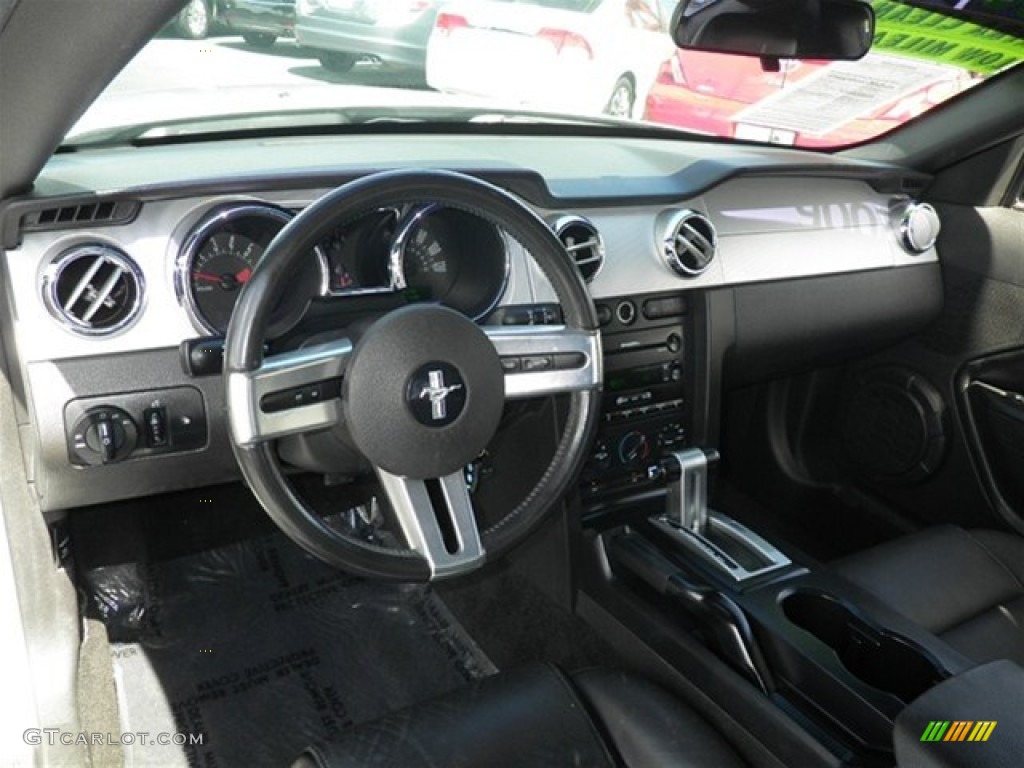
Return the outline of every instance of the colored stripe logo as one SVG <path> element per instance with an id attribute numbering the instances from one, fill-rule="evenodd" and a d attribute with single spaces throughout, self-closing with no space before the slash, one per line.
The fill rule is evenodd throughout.
<path id="1" fill-rule="evenodd" d="M 954 742 L 970 741 L 975 742 L 983 742 L 988 740 L 995 728 L 997 721 L 930 721 L 922 735 L 920 741 L 925 742 L 936 742 L 941 741 Z"/>

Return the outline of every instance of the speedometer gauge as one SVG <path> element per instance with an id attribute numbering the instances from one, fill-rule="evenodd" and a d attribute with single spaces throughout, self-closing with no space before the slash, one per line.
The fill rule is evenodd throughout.
<path id="1" fill-rule="evenodd" d="M 404 273 L 408 287 L 424 299 L 440 301 L 447 297 L 457 278 L 458 262 L 456 258 L 448 258 L 453 249 L 447 223 L 439 216 L 428 217 L 423 219 L 405 243 L 403 254 Z"/>
<path id="2" fill-rule="evenodd" d="M 179 294 L 195 324 L 205 332 L 221 335 L 225 333 L 240 292 L 248 281 L 271 241 L 292 217 L 290 212 L 270 205 L 253 203 L 238 203 L 216 209 L 205 217 L 186 240 L 177 262 L 176 283 Z M 318 248 L 303 263 L 302 268 L 285 289 L 272 316 L 269 336 L 278 336 L 290 329 L 301 317 L 312 298 L 325 292 L 328 280 L 325 260 Z"/>
<path id="3" fill-rule="evenodd" d="M 457 310 L 475 319 L 481 319 L 491 312 L 501 299 L 508 282 L 509 258 L 505 239 L 496 226 L 481 217 L 460 209 L 429 203 L 414 209 L 403 218 L 397 229 L 391 252 L 392 265 L 400 269 L 407 299 L 411 301 L 437 302 Z"/>

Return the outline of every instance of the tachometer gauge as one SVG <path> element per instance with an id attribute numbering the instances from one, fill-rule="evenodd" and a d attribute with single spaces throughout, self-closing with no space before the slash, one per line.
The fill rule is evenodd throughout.
<path id="1" fill-rule="evenodd" d="M 196 254 L 189 272 L 189 288 L 199 314 L 214 328 L 226 328 L 240 290 L 248 280 L 264 250 L 263 246 L 247 235 L 231 232 L 221 232 L 209 238 Z"/>
<path id="2" fill-rule="evenodd" d="M 186 240 L 177 262 L 176 284 L 179 294 L 195 324 L 204 332 L 221 335 L 225 333 L 240 292 L 248 281 L 270 242 L 292 217 L 290 212 L 267 204 L 251 203 L 237 203 L 216 209 L 205 217 Z M 328 278 L 326 261 L 318 248 L 288 284 L 273 314 L 269 336 L 278 336 L 290 329 L 300 319 L 311 299 L 327 290 Z"/>

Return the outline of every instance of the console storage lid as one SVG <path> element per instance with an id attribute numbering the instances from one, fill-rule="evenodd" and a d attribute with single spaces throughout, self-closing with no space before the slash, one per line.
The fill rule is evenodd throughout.
<path id="1" fill-rule="evenodd" d="M 1024 669 L 1010 660 L 1000 660 L 976 667 L 946 680 L 930 689 L 912 702 L 897 718 L 894 731 L 894 748 L 898 766 L 902 768 L 1009 768 L 1020 765 L 1024 749 Z"/>

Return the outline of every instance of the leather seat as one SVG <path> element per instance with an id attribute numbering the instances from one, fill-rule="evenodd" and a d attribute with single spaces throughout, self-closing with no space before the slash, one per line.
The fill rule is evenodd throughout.
<path id="1" fill-rule="evenodd" d="M 841 575 L 879 597 L 894 609 L 941 638 L 959 652 L 979 663 L 1008 658 L 1024 666 L 1024 538 L 1013 534 L 984 530 L 967 531 L 953 526 L 939 526 L 892 541 L 837 562 L 835 566 Z"/>
<path id="2" fill-rule="evenodd" d="M 405 709 L 351 729 L 329 743 L 314 745 L 293 764 L 293 768 L 351 768 L 371 766 L 468 768 L 472 766 L 656 766 L 733 768 L 746 764 L 718 732 L 691 709 L 655 685 L 625 673 L 596 669 L 569 677 L 550 665 L 535 665 L 489 677 L 446 696 Z"/>

